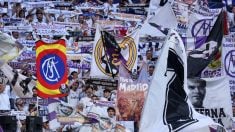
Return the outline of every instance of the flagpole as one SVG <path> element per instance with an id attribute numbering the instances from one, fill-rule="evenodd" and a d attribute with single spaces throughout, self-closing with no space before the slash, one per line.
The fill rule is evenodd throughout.
<path id="1" fill-rule="evenodd" d="M 103 31 L 101 31 L 101 37 L 103 45 L 105 56 L 107 60 L 108 64 L 107 62 L 107 65 L 112 74 L 113 79 L 114 77 L 114 75 L 112 70 L 110 66 L 110 61 L 108 57 L 106 52 L 105 41 L 103 34 Z"/>
<path id="2" fill-rule="evenodd" d="M 38 105 L 38 95 L 36 98 L 36 104 L 37 112 L 37 116 L 39 116 L 39 112 Z"/>

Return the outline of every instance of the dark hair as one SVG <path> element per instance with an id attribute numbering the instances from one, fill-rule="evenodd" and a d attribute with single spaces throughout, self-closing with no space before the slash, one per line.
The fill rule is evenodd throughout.
<path id="1" fill-rule="evenodd" d="M 198 77 L 194 77 L 192 78 L 188 78 L 188 80 L 193 82 L 200 83 L 201 86 L 206 87 L 206 81 Z"/>
<path id="2" fill-rule="evenodd" d="M 37 90 L 37 87 L 35 86 L 31 89 L 33 90 Z"/>
<path id="3" fill-rule="evenodd" d="M 93 91 L 94 89 L 92 85 L 86 85 L 85 88 L 87 91 L 90 87 Z"/>
<path id="4" fill-rule="evenodd" d="M 36 12 L 36 14 L 43 14 L 43 12 L 39 9 L 37 9 Z"/>
<path id="5" fill-rule="evenodd" d="M 70 75 L 74 75 L 74 74 L 79 72 L 74 71 L 70 73 L 72 74 Z"/>
<path id="6" fill-rule="evenodd" d="M 111 110 L 114 110 L 112 111 L 116 112 L 114 108 L 112 107 L 108 107 L 107 112 Z"/>
<path id="7" fill-rule="evenodd" d="M 107 92 L 111 93 L 112 92 L 108 89 L 104 89 L 103 93 L 104 91 L 104 93 Z"/>

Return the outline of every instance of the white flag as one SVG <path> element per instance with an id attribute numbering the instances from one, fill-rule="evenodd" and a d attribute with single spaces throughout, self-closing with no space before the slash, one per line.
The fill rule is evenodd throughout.
<path id="1" fill-rule="evenodd" d="M 193 132 L 202 129 L 211 125 L 219 125 L 214 123 L 212 119 L 208 117 L 202 115 L 198 113 L 193 109 L 192 105 L 189 101 L 187 95 L 187 68 L 186 55 L 183 43 L 178 33 L 173 30 L 171 30 L 167 37 L 161 54 L 159 60 L 156 65 L 156 70 L 153 77 L 145 103 L 142 113 L 140 127 L 140 132 L 149 132 L 156 131 L 162 132 L 181 131 L 185 132 L 189 131 Z"/>
<path id="2" fill-rule="evenodd" d="M 121 64 L 125 65 L 125 67 L 130 71 L 134 71 L 132 70 L 137 69 L 137 57 L 139 37 L 139 28 L 135 30 L 130 34 L 121 38 L 115 38 L 113 35 L 106 31 L 102 31 L 98 25 L 97 27 L 93 48 L 92 60 L 91 67 L 91 71 L 90 76 L 97 77 L 105 78 L 110 77 L 114 77 L 118 74 L 119 70 L 118 66 Z"/>

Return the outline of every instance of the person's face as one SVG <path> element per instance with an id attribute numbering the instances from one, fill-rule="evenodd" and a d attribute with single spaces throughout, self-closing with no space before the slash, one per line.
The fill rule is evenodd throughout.
<path id="1" fill-rule="evenodd" d="M 33 21 L 33 15 L 31 15 L 28 17 L 28 21 L 31 22 Z"/>
<path id="2" fill-rule="evenodd" d="M 72 88 L 75 92 L 76 91 L 79 85 L 78 82 L 74 82 L 72 86 Z"/>
<path id="3" fill-rule="evenodd" d="M 77 73 L 73 73 L 73 79 L 77 79 L 78 77 L 78 73 L 76 72 Z"/>
<path id="4" fill-rule="evenodd" d="M 146 54 L 147 60 L 148 60 L 152 59 L 152 52 L 150 51 L 149 50 Z"/>
<path id="5" fill-rule="evenodd" d="M 33 94 L 33 97 L 37 97 L 37 90 L 35 89 L 32 90 Z"/>
<path id="6" fill-rule="evenodd" d="M 39 22 L 40 21 L 41 22 L 43 18 L 43 13 L 39 12 L 41 13 L 37 13 L 36 15 Z"/>
<path id="7" fill-rule="evenodd" d="M 108 91 L 104 92 L 104 96 L 105 98 L 109 98 L 110 96 L 110 92 L 106 92 Z"/>
<path id="8" fill-rule="evenodd" d="M 93 89 L 92 88 L 88 88 L 86 91 L 86 95 L 89 97 L 91 97 L 93 94 Z"/>
<path id="9" fill-rule="evenodd" d="M 19 33 L 17 32 L 12 32 L 12 36 L 16 39 L 20 38 L 19 37 Z"/>
<path id="10" fill-rule="evenodd" d="M 149 75 L 152 76 L 154 71 L 154 67 L 150 66 L 149 69 Z"/>
<path id="11" fill-rule="evenodd" d="M 108 111 L 108 115 L 111 119 L 112 118 L 115 116 L 115 111 L 111 109 Z"/>
<path id="12" fill-rule="evenodd" d="M 194 107 L 198 108 L 202 107 L 203 101 L 203 100 L 205 96 L 206 91 L 205 86 L 204 86 L 199 82 L 194 81 L 190 80 L 188 80 L 188 85 L 189 91 L 190 91 L 188 96 Z"/>
<path id="13" fill-rule="evenodd" d="M 26 36 L 26 40 L 33 40 L 33 38 L 32 33 L 28 33 Z"/>
<path id="14" fill-rule="evenodd" d="M 4 92 L 5 88 L 5 84 L 0 84 L 0 93 Z"/>

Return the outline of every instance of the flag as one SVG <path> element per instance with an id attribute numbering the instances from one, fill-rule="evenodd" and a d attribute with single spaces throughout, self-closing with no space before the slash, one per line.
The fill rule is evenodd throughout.
<path id="1" fill-rule="evenodd" d="M 165 3 L 164 6 L 161 6 L 155 9 L 154 15 L 148 14 L 151 16 L 149 16 L 150 18 L 148 19 L 149 23 L 156 23 L 161 26 L 165 28 L 176 28 L 177 26 L 177 20 L 173 10 L 170 3 Z"/>
<path id="2" fill-rule="evenodd" d="M 203 39 L 200 43 L 202 44 L 197 43 L 199 46 L 188 53 L 188 60 L 187 58 L 188 64 L 188 76 L 191 77 L 197 76 L 201 76 L 202 71 L 214 60 L 215 61 L 219 59 L 218 56 L 220 56 L 221 53 L 219 52 L 220 50 L 221 45 L 223 36 L 223 12 L 221 12 L 218 17 L 209 34 L 210 35 L 206 37 L 205 42 Z"/>
<path id="3" fill-rule="evenodd" d="M 11 83 L 11 84 L 13 87 L 14 92 L 15 92 L 18 97 L 23 98 L 32 97 L 33 93 L 32 94 L 32 89 L 35 87 L 36 83 L 36 81 L 31 78 L 29 78 L 14 70 L 13 69 L 13 68 L 6 63 L 1 66 L 1 70 Z"/>
<path id="4" fill-rule="evenodd" d="M 106 31 L 101 31 L 101 38 L 103 45 L 105 54 L 102 59 L 103 63 L 104 61 L 106 64 L 107 65 L 105 71 L 107 73 L 111 73 L 113 78 L 115 76 L 118 74 L 118 70 L 116 66 L 111 62 L 116 58 L 111 54 L 118 56 L 120 56 L 121 60 L 121 61 L 125 61 L 123 62 L 125 65 L 126 61 L 121 54 L 121 49 L 117 42 L 116 41 L 113 35 L 110 34 Z M 105 60 L 105 57 L 107 59 Z M 116 54 L 113 54 L 114 53 Z M 108 61 L 106 62 L 105 61 Z"/>
<path id="5" fill-rule="evenodd" d="M 54 43 L 46 43 L 41 40 L 37 41 L 36 44 L 36 67 L 37 83 L 36 83 L 38 90 L 38 95 L 43 98 L 54 97 L 61 97 L 67 95 L 66 93 L 69 91 L 66 84 L 68 76 L 67 75 L 67 70 L 66 47 L 65 40 L 61 39 Z"/>
<path id="6" fill-rule="evenodd" d="M 223 77 L 205 78 L 188 78 L 188 83 L 189 91 L 188 95 L 189 99 L 197 112 L 210 117 L 217 123 L 221 124 L 222 126 L 228 130 L 231 129 L 232 124 L 233 120 L 231 97 L 230 93 L 229 80 L 224 75 Z M 199 86 L 201 87 L 196 87 Z"/>
<path id="7" fill-rule="evenodd" d="M 91 67 L 91 71 L 90 75 L 94 77 L 100 77 L 104 78 L 111 77 L 115 77 L 119 72 L 118 65 L 122 64 L 130 71 L 134 69 L 137 69 L 137 46 L 139 39 L 139 28 L 135 30 L 130 34 L 126 36 L 116 39 L 113 35 L 106 31 L 101 31 L 100 27 L 98 25 L 97 27 L 94 44 L 93 49 L 92 60 Z"/>
<path id="8" fill-rule="evenodd" d="M 161 54 L 157 63 L 155 72 L 153 74 L 153 79 L 150 86 L 144 106 L 141 117 L 140 126 L 140 131 L 150 132 L 155 131 L 164 132 L 186 130 L 194 131 L 201 128 L 205 127 L 209 125 L 215 124 L 211 118 L 202 115 L 198 113 L 193 109 L 192 105 L 189 101 L 187 95 L 187 69 L 186 54 L 183 43 L 180 37 L 175 30 L 171 30 L 168 35 Z"/>
<path id="9" fill-rule="evenodd" d="M 117 114 L 118 120 L 123 121 L 139 121 L 140 119 L 141 113 L 146 95 L 148 90 L 149 85 L 147 68 L 147 64 L 144 62 L 142 66 L 141 70 L 138 76 L 137 77 L 137 73 L 134 73 L 128 72 L 128 70 L 122 65 L 119 66 L 119 72 L 120 70 L 119 77 L 119 84 L 117 94 L 117 108 L 119 112 L 119 114 Z"/>
<path id="10" fill-rule="evenodd" d="M 23 46 L 21 44 L 17 43 L 15 39 L 12 38 L 12 37 L 5 33 L 0 32 L 0 66 L 2 66 L 2 65 L 10 60 L 14 59 L 15 58 L 19 55 L 23 48 Z"/>

